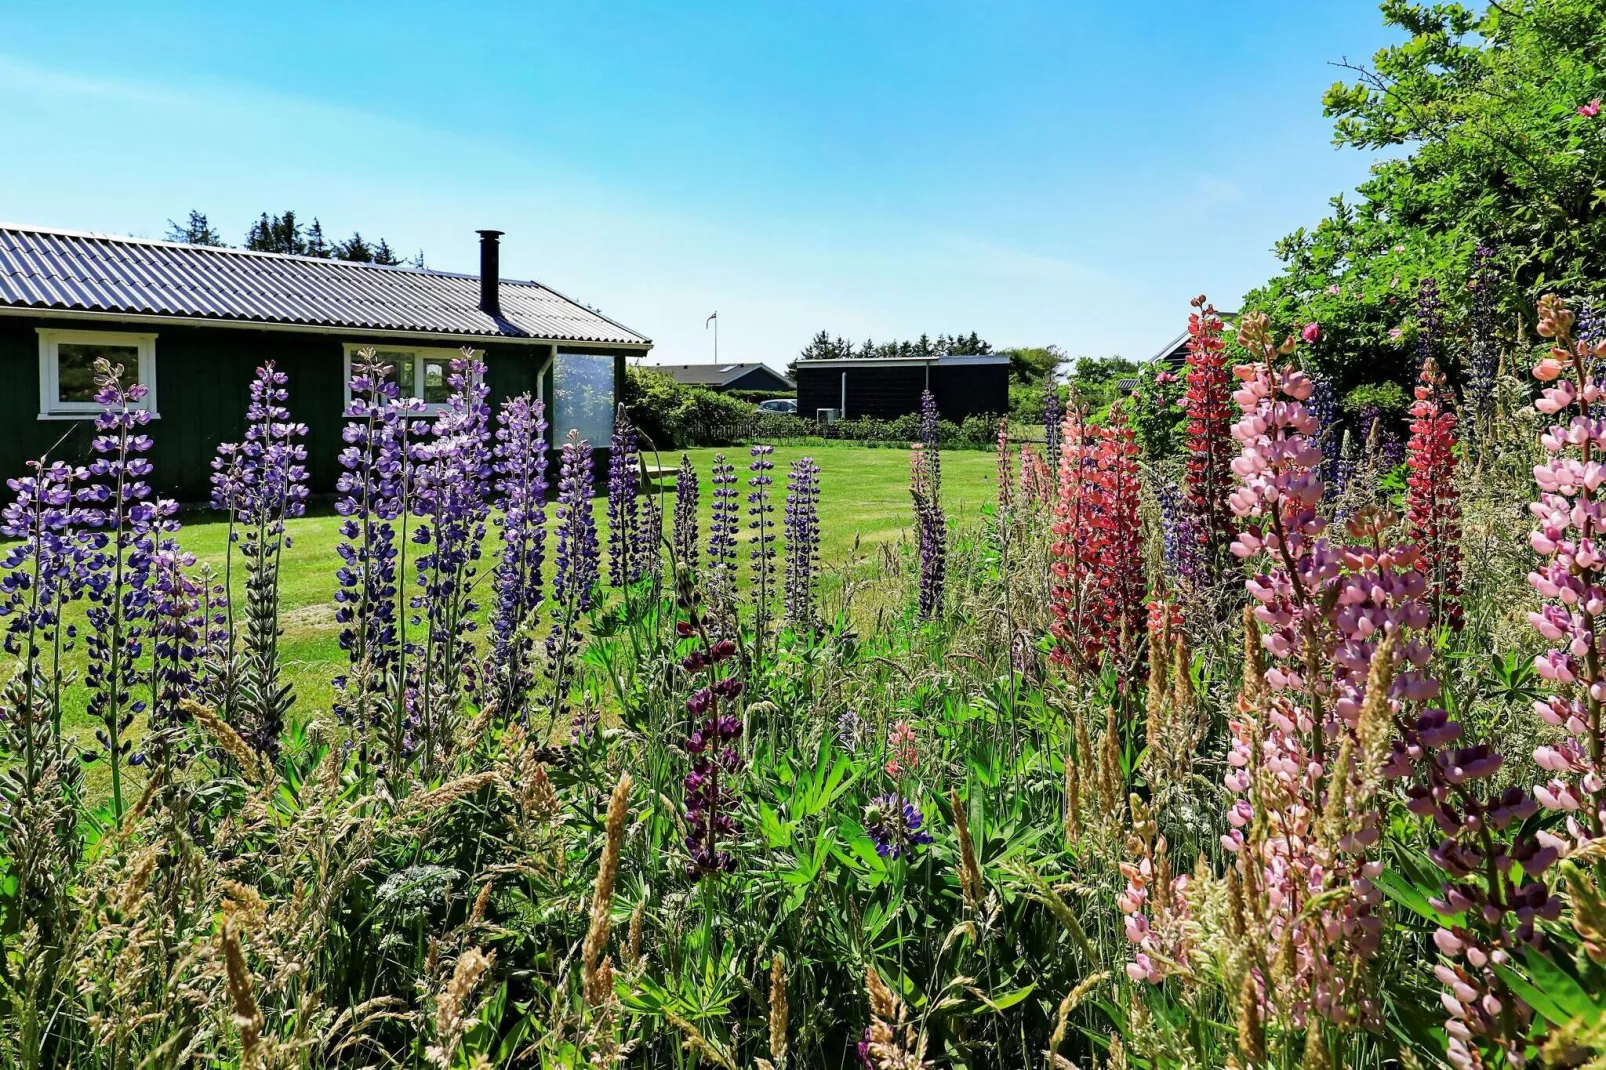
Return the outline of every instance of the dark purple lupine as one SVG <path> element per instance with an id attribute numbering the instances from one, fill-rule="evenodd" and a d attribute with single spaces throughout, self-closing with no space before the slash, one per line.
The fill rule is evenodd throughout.
<path id="1" fill-rule="evenodd" d="M 874 843 L 878 854 L 883 858 L 896 859 L 911 855 L 918 847 L 932 843 L 932 837 L 924 828 L 924 815 L 914 802 L 894 793 L 875 797 L 865 808 L 865 829 Z"/>
<path id="2" fill-rule="evenodd" d="M 147 735 L 143 743 L 144 755 L 162 764 L 175 758 L 176 731 L 184 721 L 179 703 L 195 694 L 204 635 L 199 609 L 205 594 L 203 583 L 190 573 L 196 564 L 194 555 L 180 549 L 168 538 L 152 556 L 149 581 L 150 597 L 148 636 L 151 651 L 149 691 L 152 698 L 147 719 Z"/>
<path id="3" fill-rule="evenodd" d="M 608 523 L 609 582 L 613 587 L 623 588 L 634 584 L 643 574 L 643 566 L 638 554 L 640 517 L 638 440 L 626 408 L 621 404 L 616 415 L 610 450 L 607 507 Z"/>
<path id="4" fill-rule="evenodd" d="M 739 799 L 730 782 L 745 769 L 745 762 L 736 746 L 743 729 L 736 701 L 744 688 L 741 680 L 720 667 L 731 664 L 737 648 L 731 639 L 715 639 L 698 605 L 689 576 L 682 574 L 676 601 L 685 616 L 676 623 L 679 637 L 698 640 L 694 649 L 683 658 L 682 667 L 697 687 L 685 704 L 693 727 L 684 745 L 693 762 L 684 780 L 689 874 L 695 879 L 735 870 L 735 859 L 725 845 L 741 828 L 733 815 Z"/>
<path id="5" fill-rule="evenodd" d="M 573 656 L 582 637 L 578 629 L 579 618 L 591 608 L 599 580 L 600 551 L 593 508 L 592 448 L 571 429 L 562 448 L 557 506 L 557 540 L 552 587 L 553 625 L 546 641 L 548 670 L 553 680 L 552 704 L 548 727 L 566 710 Z"/>
<path id="6" fill-rule="evenodd" d="M 304 514 L 307 495 L 304 439 L 308 428 L 292 420 L 288 407 L 288 377 L 270 362 L 258 368 L 251 386 L 243 442 L 222 444 L 213 463 L 213 505 L 229 513 L 229 541 L 225 561 L 225 593 L 231 578 L 234 547 L 238 543 L 246 574 L 238 678 L 231 660 L 223 675 L 224 715 L 256 750 L 272 761 L 277 757 L 284 720 L 295 697 L 282 673 L 278 655 L 279 625 L 279 570 L 283 551 L 293 543 L 284 521 Z M 226 614 L 230 660 L 234 649 L 234 612 L 231 604 Z M 197 601 L 207 601 L 205 590 L 199 592 Z"/>
<path id="7" fill-rule="evenodd" d="M 939 412 L 934 394 L 929 390 L 923 390 L 921 397 L 920 438 L 926 453 L 926 462 L 932 494 L 935 499 L 940 499 L 941 489 L 941 468 Z"/>
<path id="8" fill-rule="evenodd" d="M 469 350 L 451 361 L 449 373 L 450 397 L 433 422 L 431 438 L 417 447 L 412 512 L 420 521 L 410 540 L 422 549 L 414 561 L 418 591 L 410 604 L 425 632 L 410 684 L 417 700 L 411 712 L 411 735 L 423 745 L 425 770 L 433 770 L 434 759 L 454 729 L 467 686 L 473 651 L 471 640 L 477 608 L 473 596 L 489 511 L 489 490 L 494 473 L 484 364 Z"/>
<path id="9" fill-rule="evenodd" d="M 786 620 L 801 633 L 818 628 L 817 591 L 820 531 L 818 514 L 819 492 L 819 467 L 806 456 L 793 463 L 789 469 L 784 531 L 786 550 L 784 604 Z"/>
<path id="10" fill-rule="evenodd" d="M 920 621 L 931 620 L 940 615 L 943 603 L 946 573 L 946 521 L 937 488 L 936 470 L 931 453 L 923 442 L 916 442 L 911 451 L 911 480 L 910 485 L 917 539 L 919 576 L 917 609 Z"/>
<path id="11" fill-rule="evenodd" d="M 146 702 L 134 698 L 133 690 L 139 684 L 136 668 L 144 652 L 145 633 L 150 614 L 152 561 L 164 537 L 175 529 L 176 502 L 155 498 L 146 480 L 153 468 L 145 455 L 152 442 L 143 430 L 152 417 L 141 405 L 148 391 L 144 384 L 121 385 L 122 368 L 101 359 L 95 362 L 96 399 L 103 411 L 96 417 L 88 484 L 76 492 L 80 502 L 99 511 L 97 529 L 89 533 L 85 566 L 88 602 L 87 665 L 84 679 L 90 716 L 100 723 L 95 735 L 109 758 L 113 813 L 119 821 L 123 813 L 122 768 L 132 746 L 125 736 L 135 716 L 145 710 Z"/>
<path id="12" fill-rule="evenodd" d="M 773 446 L 755 444 L 750 449 L 747 507 L 751 546 L 750 552 L 752 591 L 755 611 L 754 636 L 755 664 L 761 663 L 775 587 L 775 535 L 774 506 L 772 496 Z"/>
<path id="13" fill-rule="evenodd" d="M 1338 483 L 1338 469 L 1340 462 L 1339 430 L 1337 420 L 1338 407 L 1336 395 L 1327 379 L 1310 376 L 1313 386 L 1312 392 L 1306 403 L 1307 410 L 1316 421 L 1317 431 L 1313 437 L 1321 448 L 1323 457 L 1319 471 L 1325 482 L 1325 500 L 1333 501 L 1342 490 Z"/>
<path id="14" fill-rule="evenodd" d="M 26 793 L 36 788 L 60 740 L 62 655 L 73 643 L 75 628 L 63 624 L 63 609 L 82 594 L 84 546 L 78 533 L 98 521 L 98 515 L 75 501 L 74 486 L 86 479 L 86 471 L 61 462 L 29 461 L 31 475 L 6 481 L 15 496 L 0 512 L 0 537 L 15 541 L 0 554 L 0 617 L 7 620 L 0 649 L 20 662 L 20 679 L 0 713 L 0 751 L 15 763 Z"/>
<path id="15" fill-rule="evenodd" d="M 1491 411 L 1495 381 L 1499 358 L 1499 347 L 1496 330 L 1499 279 L 1496 267 L 1494 247 L 1481 243 L 1475 251 L 1468 287 L 1472 295 L 1469 323 L 1471 337 L 1468 353 L 1464 399 L 1469 418 L 1466 422 L 1469 434 L 1475 437 L 1485 431 Z"/>
<path id="16" fill-rule="evenodd" d="M 714 612 L 717 626 L 723 636 L 735 633 L 737 577 L 737 540 L 741 522 L 738 483 L 734 465 L 727 462 L 724 454 L 716 454 L 711 471 L 712 501 L 709 531 L 706 587 L 711 608 Z"/>
<path id="17" fill-rule="evenodd" d="M 1418 360 L 1417 365 L 1418 373 L 1429 359 L 1443 367 L 1442 343 L 1444 327 L 1442 305 L 1438 284 L 1430 275 L 1419 280 L 1416 311 Z"/>
<path id="18" fill-rule="evenodd" d="M 1202 548 L 1194 528 L 1194 516 L 1179 487 L 1174 483 L 1168 481 L 1158 484 L 1157 495 L 1161 518 L 1162 552 L 1166 573 L 1177 586 L 1186 588 L 1192 585 L 1200 578 Z"/>
<path id="19" fill-rule="evenodd" d="M 1370 458 L 1384 471 L 1392 470 L 1404 460 L 1404 444 L 1397 433 L 1388 427 L 1383 414 L 1377 406 L 1369 404 L 1362 408 L 1359 421 Z"/>
<path id="20" fill-rule="evenodd" d="M 503 402 L 496 434 L 496 485 L 500 505 L 501 553 L 495 573 L 496 594 L 487 677 L 500 702 L 503 717 L 526 720 L 525 702 L 534 680 L 528 666 L 533 644 L 525 626 L 542 599 L 542 571 L 545 547 L 545 495 L 547 491 L 547 427 L 543 402 L 526 394 Z"/>
<path id="21" fill-rule="evenodd" d="M 399 671 L 404 646 L 399 609 L 399 552 L 397 524 L 408 512 L 412 477 L 414 417 L 422 408 L 414 399 L 402 399 L 389 367 L 375 362 L 373 350 L 363 350 L 350 383 L 351 397 L 339 460 L 343 470 L 337 482 L 336 513 L 343 517 L 340 529 L 343 540 L 336 548 L 343 565 L 337 572 L 336 620 L 341 626 L 339 645 L 347 652 L 351 670 L 334 681 L 341 696 L 334 705 L 338 714 L 361 729 L 379 728 L 388 732 L 387 750 L 394 761 L 402 758 L 403 734 L 400 723 L 386 724 L 375 718 L 377 704 L 389 704 L 393 717 L 401 714 Z"/>
<path id="22" fill-rule="evenodd" d="M 697 473 L 688 455 L 683 452 L 677 476 L 672 538 L 674 555 L 680 566 L 695 573 L 699 562 L 699 487 Z"/>

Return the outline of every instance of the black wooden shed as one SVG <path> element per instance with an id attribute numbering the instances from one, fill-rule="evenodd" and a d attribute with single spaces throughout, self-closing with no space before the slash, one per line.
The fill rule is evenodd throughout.
<path id="1" fill-rule="evenodd" d="M 920 411 L 922 392 L 932 391 L 941 417 L 958 423 L 973 415 L 1007 413 L 1010 359 L 1001 355 L 950 355 L 921 357 L 800 360 L 794 367 L 800 416 L 823 419 L 894 418 Z"/>

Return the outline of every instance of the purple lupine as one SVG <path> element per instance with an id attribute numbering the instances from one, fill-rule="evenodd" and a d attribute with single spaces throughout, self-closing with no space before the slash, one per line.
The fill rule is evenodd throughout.
<path id="1" fill-rule="evenodd" d="M 1495 380 L 1499 359 L 1499 349 L 1496 328 L 1499 278 L 1495 263 L 1495 249 L 1487 244 L 1480 244 L 1474 252 L 1471 277 L 1467 286 L 1472 293 L 1470 316 L 1470 344 L 1468 352 L 1464 401 L 1470 418 L 1467 422 L 1467 430 L 1474 437 L 1485 431 L 1491 411 Z"/>
<path id="2" fill-rule="evenodd" d="M 1430 359 L 1441 367 L 1444 363 L 1441 351 L 1443 335 L 1443 313 L 1438 283 L 1430 275 L 1419 280 L 1417 303 L 1415 314 L 1417 323 L 1418 373 Z"/>
<path id="3" fill-rule="evenodd" d="M 1339 431 L 1337 420 L 1338 406 L 1335 393 L 1330 383 L 1325 379 L 1311 375 L 1310 379 L 1313 385 L 1312 393 L 1306 402 L 1307 409 L 1316 420 L 1317 428 L 1314 438 L 1321 448 L 1323 456 L 1319 471 L 1326 485 L 1325 500 L 1332 501 L 1341 493 L 1342 489 L 1337 478 L 1341 452 L 1338 441 Z"/>
<path id="4" fill-rule="evenodd" d="M 724 454 L 716 454 L 711 471 L 712 501 L 708 543 L 707 578 L 706 584 L 709 601 L 722 635 L 735 634 L 737 578 L 737 539 L 740 528 L 740 512 L 738 482 L 734 465 L 727 462 Z"/>
<path id="5" fill-rule="evenodd" d="M 533 644 L 524 626 L 542 599 L 542 569 L 545 547 L 545 495 L 547 491 L 547 425 L 542 401 L 525 394 L 502 403 L 495 448 L 502 548 L 495 574 L 496 593 L 487 675 L 505 717 L 525 720 L 524 704 L 533 681 L 528 665 Z"/>
<path id="6" fill-rule="evenodd" d="M 923 442 L 916 442 L 911 451 L 911 489 L 919 559 L 918 618 L 923 621 L 935 619 L 942 610 L 946 572 L 946 520 L 937 490 L 936 467 L 932 453 Z"/>
<path id="7" fill-rule="evenodd" d="M 593 498 L 592 448 L 571 429 L 562 448 L 557 506 L 557 538 L 552 587 L 553 625 L 546 641 L 548 671 L 554 684 L 548 729 L 567 708 L 567 692 L 572 682 L 570 674 L 574 653 L 582 637 L 577 627 L 580 616 L 591 608 L 598 582 L 600 552 L 592 503 Z"/>
<path id="8" fill-rule="evenodd" d="M 933 838 L 924 828 L 924 815 L 914 802 L 893 792 L 874 798 L 864 809 L 864 826 L 876 847 L 877 854 L 883 858 L 896 859 L 911 855 L 918 847 L 931 843 Z"/>
<path id="9" fill-rule="evenodd" d="M 819 468 L 811 458 L 805 457 L 793 463 L 789 469 L 784 528 L 786 550 L 784 604 L 786 620 L 800 633 L 818 628 L 817 594 L 820 530 L 818 514 L 819 492 Z"/>
<path id="10" fill-rule="evenodd" d="M 80 502 L 99 510 L 98 530 L 88 534 L 88 554 L 85 562 L 88 597 L 87 669 L 84 676 L 90 717 L 100 722 L 95 735 L 109 759 L 114 818 L 122 819 L 122 768 L 132 746 L 125 736 L 135 716 L 145 710 L 146 703 L 133 697 L 150 609 L 152 560 L 164 536 L 175 529 L 176 502 L 154 498 L 146 480 L 153 468 L 145 455 L 152 441 L 142 430 L 152 417 L 140 404 L 148 392 L 144 384 L 121 385 L 122 368 L 99 358 L 95 364 L 96 401 L 103 409 L 95 420 L 94 459 L 87 468 L 90 483 L 76 492 Z"/>
<path id="11" fill-rule="evenodd" d="M 1177 585 L 1184 587 L 1191 586 L 1199 577 L 1201 569 L 1201 548 L 1194 526 L 1194 516 L 1180 489 L 1175 483 L 1167 481 L 1159 484 L 1157 494 L 1161 517 L 1162 551 L 1166 572 Z"/>
<path id="12" fill-rule="evenodd" d="M 673 554 L 680 566 L 694 573 L 698 567 L 700 547 L 698 526 L 699 488 L 697 473 L 688 455 L 683 453 L 677 475 L 676 492 L 672 531 Z"/>
<path id="13" fill-rule="evenodd" d="M 432 769 L 435 756 L 455 727 L 471 666 L 477 605 L 472 596 L 486 531 L 493 464 L 484 364 L 466 349 L 461 357 L 451 360 L 448 381 L 452 392 L 432 424 L 432 437 L 417 447 L 412 514 L 421 520 L 410 541 L 422 548 L 414 562 L 418 592 L 410 602 L 424 631 L 420 656 L 408 684 L 414 688 L 417 703 L 410 712 L 410 733 L 423 745 L 425 769 Z"/>
<path id="14" fill-rule="evenodd" d="M 720 671 L 737 653 L 733 640 L 714 638 L 698 605 L 689 576 L 682 574 L 677 602 L 685 617 L 677 622 L 677 634 L 683 639 L 697 638 L 697 647 L 683 658 L 682 667 L 698 686 L 685 704 L 694 727 L 683 745 L 692 759 L 692 767 L 684 779 L 689 875 L 695 879 L 735 870 L 735 860 L 724 844 L 741 829 L 733 815 L 739 799 L 730 782 L 745 769 L 745 762 L 736 746 L 744 727 L 735 703 L 744 688 L 739 677 Z"/>
<path id="15" fill-rule="evenodd" d="M 337 571 L 336 622 L 342 626 L 338 641 L 349 657 L 350 672 L 334 680 L 341 697 L 334 703 L 337 714 L 360 729 L 378 728 L 385 733 L 388 758 L 397 762 L 405 755 L 403 726 L 375 717 L 388 702 L 393 718 L 402 715 L 400 671 L 405 646 L 398 604 L 399 548 L 397 526 L 409 509 L 414 452 L 411 439 L 418 430 L 412 417 L 422 410 L 416 399 L 402 399 L 389 367 L 375 362 L 373 350 L 363 350 L 350 383 L 351 396 L 339 462 L 344 470 L 338 478 L 335 510 L 343 519 L 339 530 L 344 541 L 336 547 L 343 566 Z"/>
<path id="16" fill-rule="evenodd" d="M 938 407 L 933 393 L 929 390 L 923 390 L 921 397 L 920 439 L 925 449 L 929 480 L 933 498 L 940 499 L 941 489 L 940 428 Z"/>
<path id="17" fill-rule="evenodd" d="M 174 759 L 174 734 L 183 721 L 180 704 L 195 693 L 204 634 L 198 610 L 204 597 L 204 585 L 191 574 L 196 562 L 195 555 L 179 549 L 171 539 L 165 539 L 152 556 L 149 581 L 150 601 L 147 631 L 151 650 L 149 691 L 152 698 L 147 717 L 147 735 L 143 742 L 144 756 L 164 762 Z"/>
<path id="18" fill-rule="evenodd" d="M 609 582 L 613 587 L 624 588 L 632 585 L 642 576 L 643 568 L 638 556 L 640 519 L 638 441 L 626 408 L 620 403 L 615 420 L 609 459 L 609 479 L 607 497 L 609 573 Z"/>
<path id="19" fill-rule="evenodd" d="M 761 662 L 775 585 L 774 508 L 772 497 L 773 446 L 756 444 L 751 447 L 747 499 L 748 526 L 752 546 L 750 551 L 752 587 L 755 612 L 754 636 L 755 662 Z"/>
<path id="20" fill-rule="evenodd" d="M 293 689 L 283 676 L 279 662 L 279 570 L 283 551 L 293 543 L 284 521 L 304 514 L 307 495 L 304 439 L 307 426 L 293 422 L 286 404 L 288 376 L 269 362 L 258 368 L 251 386 L 243 442 L 222 444 L 213 463 L 213 505 L 229 513 L 229 539 L 225 561 L 225 594 L 229 593 L 234 547 L 238 543 L 246 573 L 244 619 L 238 674 L 232 661 L 235 637 L 232 601 L 226 613 L 229 655 L 222 672 L 223 714 L 259 753 L 275 761 L 286 714 L 294 701 Z M 206 591 L 199 591 L 198 601 L 206 601 Z"/>
<path id="21" fill-rule="evenodd" d="M 1391 470 L 1404 461 L 1404 444 L 1397 433 L 1387 426 L 1383 413 L 1377 406 L 1369 404 L 1362 407 L 1359 421 L 1367 448 L 1384 471 Z"/>
<path id="22" fill-rule="evenodd" d="M 25 793 L 37 787 L 60 739 L 61 713 L 62 657 L 77 635 L 72 625 L 63 625 L 63 609 L 82 595 L 84 546 L 78 533 L 98 520 L 97 513 L 75 502 L 74 485 L 85 480 L 87 472 L 60 462 L 37 460 L 28 462 L 32 475 L 6 481 L 15 496 L 0 512 L 0 536 L 15 541 L 0 554 L 0 617 L 7 621 L 0 649 L 20 661 L 20 681 L 15 696 L 16 704 L 0 711 L 0 752 L 17 765 Z"/>

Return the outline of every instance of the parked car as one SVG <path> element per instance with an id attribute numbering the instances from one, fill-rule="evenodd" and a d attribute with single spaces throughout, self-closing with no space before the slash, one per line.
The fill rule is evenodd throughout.
<path id="1" fill-rule="evenodd" d="M 764 400 L 757 405 L 757 411 L 761 413 L 773 413 L 795 415 L 798 410 L 796 399 L 787 398 Z"/>

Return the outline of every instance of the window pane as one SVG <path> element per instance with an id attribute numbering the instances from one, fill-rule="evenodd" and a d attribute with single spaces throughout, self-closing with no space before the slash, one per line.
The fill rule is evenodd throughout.
<path id="1" fill-rule="evenodd" d="M 115 366 L 121 365 L 123 369 L 121 380 L 125 388 L 139 381 L 139 350 L 137 346 L 62 342 L 57 345 L 58 401 L 66 403 L 93 403 L 96 392 L 94 381 L 94 361 L 103 357 Z"/>
<path id="2" fill-rule="evenodd" d="M 423 399 L 428 404 L 442 404 L 448 400 L 451 392 L 449 381 L 451 357 L 430 357 L 424 359 L 423 370 L 424 374 Z"/>
<path id="3" fill-rule="evenodd" d="M 614 420 L 614 357 L 561 353 L 556 356 L 554 375 L 555 402 L 554 417 L 556 440 L 560 444 L 572 428 L 595 448 L 606 448 L 611 440 Z"/>
<path id="4" fill-rule="evenodd" d="M 418 397 L 414 354 L 408 351 L 380 350 L 375 353 L 375 362 L 381 365 L 389 366 L 392 370 L 388 378 L 397 383 L 400 397 Z"/>

